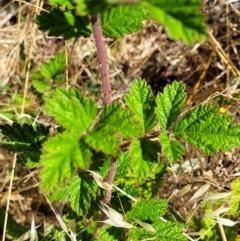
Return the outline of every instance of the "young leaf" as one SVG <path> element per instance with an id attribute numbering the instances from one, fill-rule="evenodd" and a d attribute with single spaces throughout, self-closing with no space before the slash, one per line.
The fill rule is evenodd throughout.
<path id="1" fill-rule="evenodd" d="M 134 5 L 131 5 L 127 6 L 120 6 L 109 8 L 102 14 L 101 19 L 101 23 L 104 35 L 111 37 L 117 38 L 121 37 L 125 34 L 129 34 L 137 31 L 141 29 L 142 27 L 142 21 L 146 19 L 147 19 L 147 13 L 145 9 L 141 6 Z"/>
<path id="2" fill-rule="evenodd" d="M 90 175 L 88 174 L 80 174 L 79 176 L 75 176 L 70 183 L 68 190 L 69 195 L 69 199 L 71 203 L 71 208 L 76 212 L 78 216 L 82 216 L 90 217 L 91 213 L 92 215 L 95 208 L 96 211 L 98 209 L 97 202 L 97 191 L 98 187 L 97 186 Z"/>
<path id="3" fill-rule="evenodd" d="M 169 36 L 174 39 L 178 39 L 182 40 L 188 44 L 192 43 L 196 40 L 203 40 L 207 38 L 207 29 L 205 23 L 204 25 L 205 19 L 204 15 L 201 11 L 201 7 L 202 3 L 200 0 L 160 0 L 150 0 L 146 1 L 142 0 L 142 4 L 148 11 L 150 15 L 154 20 L 163 24 L 166 29 Z"/>
<path id="4" fill-rule="evenodd" d="M 177 161 L 181 159 L 183 154 L 184 154 L 185 149 L 184 147 L 179 141 L 175 140 L 170 140 L 169 136 L 167 133 L 163 132 L 161 132 L 159 136 L 160 143 L 162 144 L 164 154 L 169 158 L 169 160 L 173 161 Z"/>
<path id="5" fill-rule="evenodd" d="M 45 12 L 43 11 L 36 17 L 35 22 L 39 25 L 39 29 L 44 31 L 48 31 L 49 36 L 54 36 L 58 37 L 63 35 L 64 39 L 77 38 L 81 36 L 85 37 L 89 37 L 92 31 L 91 30 L 90 25 L 90 21 L 88 16 L 82 17 L 76 16 L 74 12 L 74 10 L 62 10 L 58 8 L 54 8 L 49 11 L 50 12 Z"/>
<path id="6" fill-rule="evenodd" d="M 225 113 L 223 114 L 218 113 L 217 107 L 213 105 L 209 105 L 205 106 L 199 106 L 186 114 L 176 125 L 173 130 L 176 136 L 180 137 L 184 139 L 188 142 L 194 145 L 206 153 L 214 154 L 220 149 L 225 151 L 229 150 L 234 147 L 240 146 L 240 125 L 234 124 L 233 125 L 232 116 Z"/>
<path id="7" fill-rule="evenodd" d="M 148 153 L 144 152 L 144 151 L 148 150 L 143 147 L 146 143 L 146 141 L 140 140 L 134 140 L 131 144 L 129 152 L 131 163 L 131 170 L 138 181 L 143 180 L 150 176 L 155 169 L 156 171 L 158 164 L 158 156 L 157 154 L 160 148 L 158 145 L 157 149 L 155 143 L 152 143 L 152 145 L 148 143 L 148 146 L 151 148 Z M 151 151 L 152 154 L 155 153 L 154 155 L 149 155 Z"/>
<path id="8" fill-rule="evenodd" d="M 135 80 L 133 86 L 131 86 L 129 94 L 125 96 L 125 100 L 127 104 L 130 109 L 135 115 L 141 126 L 142 132 L 143 133 L 145 134 L 149 132 L 156 124 L 156 116 L 154 110 L 155 106 L 155 102 L 151 88 L 147 85 L 146 81 L 139 78 Z"/>
<path id="9" fill-rule="evenodd" d="M 47 91 L 51 89 L 51 85 L 45 81 L 41 79 L 32 79 L 32 84 L 35 89 L 38 93 L 45 93 L 43 92 Z"/>
<path id="10" fill-rule="evenodd" d="M 46 96 L 44 98 L 46 102 L 45 107 L 46 112 L 51 115 L 64 127 L 68 129 L 78 131 L 80 134 L 88 128 L 93 122 L 96 116 L 97 111 L 97 107 L 92 99 L 88 98 L 85 98 L 79 94 L 75 89 L 70 89 L 68 93 L 65 89 L 58 88 L 50 93 Z"/>
<path id="11" fill-rule="evenodd" d="M 50 59 L 49 63 L 42 64 L 41 69 L 40 67 L 40 72 L 44 78 L 49 79 L 53 79 L 57 76 L 63 74 L 64 70 L 65 72 L 66 64 L 66 58 L 65 53 L 59 53 L 61 54 L 57 54 L 54 58 Z"/>
<path id="12" fill-rule="evenodd" d="M 162 199 L 163 200 L 155 199 L 157 198 L 152 198 L 152 199 L 147 201 L 143 200 L 138 201 L 127 214 L 126 218 L 128 219 L 126 220 L 132 220 L 136 219 L 141 220 L 149 220 L 147 219 L 154 220 L 158 220 L 164 214 L 167 207 L 167 201 Z"/>
<path id="13" fill-rule="evenodd" d="M 67 178 L 71 178 L 76 171 L 77 167 L 84 168 L 88 168 L 90 164 L 92 155 L 90 151 L 82 141 L 79 144 L 79 134 L 71 132 L 64 132 L 53 137 L 49 139 L 44 144 L 43 148 L 44 152 L 41 158 L 41 163 L 43 167 L 41 174 L 42 183 L 41 184 L 42 189 L 47 190 L 55 188 L 59 183 Z"/>
<path id="14" fill-rule="evenodd" d="M 166 86 L 164 89 L 164 93 L 159 93 L 156 98 L 156 100 L 157 106 L 155 110 L 160 126 L 164 131 L 169 129 L 179 114 L 180 114 L 184 107 L 184 103 L 186 98 L 185 87 L 183 83 L 174 81 L 171 85 Z"/>

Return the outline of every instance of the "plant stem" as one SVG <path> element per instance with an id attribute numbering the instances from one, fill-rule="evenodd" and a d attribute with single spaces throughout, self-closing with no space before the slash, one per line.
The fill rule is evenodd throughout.
<path id="1" fill-rule="evenodd" d="M 107 178 L 106 177 L 106 182 L 112 184 L 116 173 L 117 161 L 117 157 L 113 156 L 112 156 L 109 170 Z M 101 212 L 101 214 L 99 220 L 100 222 L 98 222 L 93 235 L 93 238 L 97 238 L 98 236 L 98 232 L 100 229 L 104 224 L 102 221 L 104 221 L 107 217 L 104 212 Z M 105 204 L 109 204 L 111 199 L 111 190 L 106 190 L 106 193 L 103 201 Z"/>
<path id="2" fill-rule="evenodd" d="M 98 57 L 99 62 L 100 66 L 101 77 L 102 81 L 102 89 L 104 97 L 104 101 L 106 104 L 110 104 L 112 101 L 111 93 L 111 89 L 110 82 L 108 74 L 108 66 L 105 48 L 103 38 L 102 30 L 98 15 L 93 15 L 92 14 L 91 19 L 93 30 L 93 32 L 96 44 Z"/>
<path id="3" fill-rule="evenodd" d="M 111 93 L 111 89 L 110 82 L 108 74 L 108 67 L 106 53 L 104 44 L 102 31 L 98 15 L 92 15 L 91 17 L 91 21 L 92 23 L 94 36 L 96 44 L 98 57 L 100 66 L 101 77 L 102 81 L 102 89 L 104 97 L 104 102 L 107 104 L 111 104 L 112 100 Z M 107 182 L 111 185 L 113 182 L 116 173 L 117 157 L 113 156 L 111 158 L 111 162 L 108 174 L 106 178 L 106 182 Z M 109 204 L 111 199 L 111 190 L 106 190 L 105 196 L 103 200 L 105 204 Z M 100 222 L 98 222 L 93 236 L 95 239 L 98 235 L 98 230 L 102 227 L 104 223 Z M 104 221 L 102 220 L 106 219 L 106 215 L 102 211 L 99 221 Z"/>

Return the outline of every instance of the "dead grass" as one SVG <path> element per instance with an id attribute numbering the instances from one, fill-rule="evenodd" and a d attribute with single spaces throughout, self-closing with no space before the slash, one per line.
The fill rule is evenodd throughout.
<path id="1" fill-rule="evenodd" d="M 189 95 L 187 104 L 191 107 L 201 103 L 217 91 L 224 92 L 232 77 L 240 76 L 239 68 L 240 64 L 239 50 L 240 46 L 239 2 L 235 2 L 220 0 L 206 0 L 203 11 L 206 12 L 210 36 L 209 41 L 187 46 L 179 41 L 173 41 L 167 37 L 163 27 L 151 21 L 145 23 L 143 30 L 115 41 L 110 39 L 106 39 L 110 70 L 110 77 L 113 89 L 114 99 L 121 98 L 135 77 L 145 78 L 152 87 L 155 93 L 162 90 L 165 85 L 176 79 L 184 81 Z M 42 63 L 47 61 L 61 50 L 71 54 L 67 71 L 68 85 L 75 86 L 86 93 L 91 94 L 91 84 L 98 85 L 100 79 L 96 57 L 96 49 L 92 38 L 86 39 L 80 38 L 76 43 L 58 38 L 48 37 L 46 33 L 36 30 L 32 21 L 37 10 L 36 5 L 42 6 L 41 2 L 30 2 L 21 2 L 21 10 L 18 14 L 18 22 L 12 25 L 7 21 L 0 30 L 0 92 L 0 113 L 7 116 L 12 120 L 29 114 L 35 117 L 39 114 L 38 120 L 48 125 L 52 120 L 42 115 L 38 100 L 31 91 L 31 71 L 37 70 Z M 57 221 L 46 200 L 39 190 L 38 170 L 29 170 L 17 165 L 15 171 L 10 201 L 10 212 L 19 223 L 29 226 L 31 222 L 33 212 L 37 224 L 42 224 L 44 219 L 57 225 Z M 14 156 L 1 149 L 0 154 L 0 192 L 1 198 L 0 207 L 6 207 L 10 181 L 9 174 Z M 198 153 L 190 148 L 185 156 L 196 157 Z M 168 190 L 169 196 L 176 187 L 174 183 Z M 20 56 L 21 47 L 25 55 L 21 60 Z M 13 16 L 19 6 L 10 11 Z M 57 209 L 64 209 L 60 204 L 56 204 Z M 183 204 L 174 202 L 175 208 Z M 101 104 L 101 95 L 97 96 L 100 104 Z M 185 183 L 184 177 L 180 177 L 181 182 Z M 98 87 L 97 93 L 100 93 L 100 87 Z M 25 20 L 20 22 L 20 17 Z M 22 95 L 19 101 L 18 95 Z M 0 119 L 2 123 L 6 121 Z"/>

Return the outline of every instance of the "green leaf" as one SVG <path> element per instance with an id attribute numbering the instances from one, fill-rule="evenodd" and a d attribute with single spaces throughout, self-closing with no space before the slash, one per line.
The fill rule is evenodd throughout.
<path id="1" fill-rule="evenodd" d="M 127 6 L 120 6 L 109 8 L 107 9 L 101 17 L 101 23 L 103 32 L 105 36 L 117 38 L 121 37 L 125 34 L 129 34 L 137 31 L 141 29 L 142 29 L 142 21 L 147 19 L 147 14 L 145 9 L 141 6 L 134 5 L 131 5 Z"/>
<path id="2" fill-rule="evenodd" d="M 160 240 L 173 241 L 186 241 L 188 240 L 186 236 L 184 236 L 183 231 L 177 227 L 175 223 L 169 222 L 163 222 L 159 221 L 161 222 L 157 222 L 152 225 L 156 231 L 157 233 L 157 235 Z"/>
<path id="3" fill-rule="evenodd" d="M 47 12 L 43 11 L 36 17 L 35 22 L 39 25 L 39 29 L 45 31 L 49 31 L 48 34 L 50 36 L 57 36 L 55 37 L 63 36 L 64 38 L 65 39 L 78 38 L 81 36 L 85 37 L 89 37 L 92 31 L 90 25 L 90 21 L 88 16 L 83 17 L 77 16 L 75 15 L 74 10 L 62 10 L 58 8 L 54 8 Z"/>
<path id="4" fill-rule="evenodd" d="M 111 105 L 106 105 L 104 107 L 97 125 L 93 130 L 87 133 L 86 137 L 86 141 L 93 149 L 104 152 L 106 154 L 114 154 L 118 151 L 121 139 L 118 137 L 120 136 L 124 138 L 136 137 L 140 135 L 140 130 L 138 122 L 134 118 L 132 112 L 126 109 L 121 108 L 120 103 L 113 102 Z"/>
<path id="5" fill-rule="evenodd" d="M 160 217 L 164 214 L 167 207 L 167 200 L 160 199 L 160 200 L 156 198 L 152 198 L 152 199 L 147 201 L 145 200 L 141 200 L 137 202 L 127 214 L 127 220 L 131 220 L 138 219 L 142 221 L 149 219 L 152 220 L 159 220 Z"/>
<path id="6" fill-rule="evenodd" d="M 9 212 L 8 214 L 7 231 L 7 238 L 4 240 L 17 240 L 17 238 L 18 238 L 29 230 L 27 227 L 22 226 L 15 221 L 13 217 Z M 0 208 L 0 230 L 4 230 L 5 226 L 6 209 Z"/>
<path id="7" fill-rule="evenodd" d="M 61 183 L 68 178 L 72 178 L 77 168 L 88 168 L 90 164 L 91 160 L 91 152 L 81 140 L 79 144 L 79 134 L 71 132 L 64 132 L 53 137 L 49 139 L 44 144 L 43 150 L 44 150 L 43 154 L 41 157 L 41 163 L 43 167 L 41 174 L 42 181 L 41 186 L 43 190 L 47 190 L 52 189 L 58 186 L 60 181 Z"/>
<path id="8" fill-rule="evenodd" d="M 44 127 L 42 124 L 38 125 L 34 128 L 33 126 L 26 123 L 22 125 L 18 124 L 20 123 L 13 122 L 12 126 L 8 124 L 0 125 L 1 132 L 4 136 L 3 140 L 0 145 L 7 150 L 18 153 L 18 162 L 19 162 L 30 167 L 34 167 L 38 166 L 38 162 L 40 158 L 41 153 L 41 144 L 45 141 L 49 134 L 49 127 Z"/>
<path id="9" fill-rule="evenodd" d="M 118 165 L 117 166 L 115 179 L 117 179 L 125 176 L 128 172 L 130 168 L 130 157 L 128 152 L 121 152 L 118 156 L 117 163 Z"/>
<path id="10" fill-rule="evenodd" d="M 103 0 L 99 1 L 100 0 L 77 0 L 75 1 L 77 6 L 76 8 L 79 15 L 80 14 L 82 16 L 90 15 L 100 13 L 107 9 L 108 6 L 107 1 Z"/>
<path id="11" fill-rule="evenodd" d="M 133 86 L 130 89 L 130 93 L 124 97 L 127 104 L 130 109 L 135 115 L 140 124 L 142 129 L 142 133 L 146 134 L 147 133 L 156 125 L 156 116 L 154 110 L 155 106 L 155 102 L 151 88 L 147 85 L 146 81 L 139 78 L 140 79 L 135 79 Z"/>
<path id="12" fill-rule="evenodd" d="M 51 85 L 45 81 L 43 80 L 33 79 L 32 82 L 33 86 L 37 92 L 42 93 L 51 89 Z"/>
<path id="13" fill-rule="evenodd" d="M 88 174 L 83 174 L 83 173 L 78 176 L 75 176 L 71 182 L 70 183 L 68 190 L 70 197 L 69 199 L 71 203 L 71 208 L 80 216 L 84 215 L 82 216 L 88 217 L 92 214 L 93 214 L 94 210 L 98 209 L 97 202 L 97 191 L 98 187 L 91 176 Z"/>
<path id="14" fill-rule="evenodd" d="M 102 177 L 106 177 L 108 173 L 111 160 L 110 157 L 109 157 L 105 159 L 103 165 L 99 168 L 99 172 Z"/>
<path id="15" fill-rule="evenodd" d="M 121 239 L 125 236 L 121 235 L 123 236 L 122 238 L 120 233 L 120 235 L 115 235 L 109 232 L 109 230 L 112 229 L 120 231 L 120 232 L 124 230 L 123 229 L 115 228 L 116 227 L 112 227 L 108 228 L 110 227 L 107 225 L 103 226 L 99 231 L 98 234 L 98 238 L 93 240 L 96 241 L 114 241 L 123 240 Z M 117 237 L 114 237 L 115 236 Z"/>
<path id="16" fill-rule="evenodd" d="M 149 240 L 168 241 L 186 241 L 188 240 L 184 235 L 180 228 L 177 227 L 176 224 L 169 222 L 156 221 L 150 224 L 155 229 L 156 233 L 150 232 L 142 228 L 138 228 L 138 229 L 135 228 L 130 230 L 129 236 L 130 240 Z"/>
<path id="17" fill-rule="evenodd" d="M 68 186 L 65 184 L 61 186 L 59 184 L 58 186 L 54 191 L 53 193 L 49 193 L 48 198 L 51 202 L 55 202 L 60 201 L 66 202 L 68 200 L 69 196 L 67 192 L 67 190 Z"/>
<path id="18" fill-rule="evenodd" d="M 160 143 L 162 144 L 164 154 L 172 161 L 176 161 L 181 160 L 182 156 L 184 153 L 185 149 L 184 147 L 179 141 L 175 140 L 170 140 L 170 138 L 168 134 L 164 132 L 161 132 L 159 136 Z"/>
<path id="19" fill-rule="evenodd" d="M 91 146 L 91 147 L 97 151 L 101 151 L 107 155 L 114 154 L 118 151 L 120 143 L 120 141 L 116 134 L 115 128 L 109 127 L 110 126 L 106 126 L 104 127 L 100 127 L 88 132 L 85 138 L 86 143 Z"/>
<path id="20" fill-rule="evenodd" d="M 157 153 L 159 151 L 160 147 L 158 146 L 157 150 L 156 147 L 156 143 L 147 143 L 147 140 L 134 140 L 131 144 L 129 152 L 130 157 L 131 161 L 131 170 L 136 179 L 139 181 L 143 180 L 150 176 L 155 169 L 157 169 L 158 156 Z M 149 149 L 147 154 L 145 151 L 148 150 L 143 146 L 147 144 L 148 148 L 153 148 L 151 149 L 153 150 Z M 155 155 L 150 155 L 149 152 L 153 152 L 151 154 L 155 151 Z"/>
<path id="21" fill-rule="evenodd" d="M 140 138 L 140 142 L 141 146 L 142 154 L 144 160 L 148 160 L 154 162 L 158 162 L 159 158 L 159 153 L 161 152 L 161 148 L 158 142 L 156 141 L 152 141 L 148 139 Z"/>
<path id="22" fill-rule="evenodd" d="M 150 0 L 146 1 L 142 0 L 142 4 L 148 11 L 150 15 L 154 20 L 163 24 L 166 29 L 169 36 L 174 39 L 178 39 L 182 40 L 188 44 L 192 44 L 195 40 L 203 40 L 207 38 L 207 28 L 205 23 L 204 25 L 205 19 L 204 15 L 201 10 L 202 1 L 198 0 Z"/>
<path id="23" fill-rule="evenodd" d="M 99 122 L 99 125 L 111 126 L 113 128 L 124 138 L 130 138 L 137 137 L 141 134 L 140 131 L 139 124 L 136 120 L 133 115 L 129 110 L 125 109 L 122 108 L 120 103 L 114 102 L 110 105 L 105 105 L 101 114 Z"/>
<path id="24" fill-rule="evenodd" d="M 88 128 L 93 122 L 96 116 L 97 111 L 97 107 L 93 100 L 89 98 L 86 98 L 81 95 L 74 89 L 70 89 L 69 92 L 61 88 L 59 88 L 49 93 L 47 96 L 44 97 L 46 102 L 45 106 L 45 110 L 48 114 L 53 116 L 62 126 L 70 130 L 74 130 L 79 132 L 80 134 Z"/>
<path id="25" fill-rule="evenodd" d="M 222 114 L 218 113 L 218 108 L 213 105 L 209 105 L 205 106 L 199 106 L 188 112 L 176 125 L 173 130 L 175 135 L 184 139 L 188 142 L 194 145 L 206 153 L 214 154 L 220 149 L 224 151 L 230 150 L 231 148 L 240 146 L 240 125 L 234 124 L 231 116 L 227 114 Z"/>
<path id="26" fill-rule="evenodd" d="M 156 100 L 157 106 L 155 110 L 160 126 L 164 131 L 170 128 L 171 126 L 183 109 L 186 98 L 185 87 L 183 83 L 174 81 L 171 85 L 165 86 L 163 94 L 159 93 L 156 98 Z"/>
<path id="27" fill-rule="evenodd" d="M 66 9 L 73 9 L 74 7 L 71 0 L 49 0 L 49 3 L 54 6 L 54 5 L 59 6 L 63 6 L 68 8 Z"/>
<path id="28" fill-rule="evenodd" d="M 59 75 L 63 74 L 66 68 L 66 58 L 65 53 L 59 53 L 61 54 L 57 54 L 54 58 L 50 59 L 49 63 L 42 64 L 41 69 L 40 67 L 40 72 L 44 78 L 49 79 L 53 79 Z"/>

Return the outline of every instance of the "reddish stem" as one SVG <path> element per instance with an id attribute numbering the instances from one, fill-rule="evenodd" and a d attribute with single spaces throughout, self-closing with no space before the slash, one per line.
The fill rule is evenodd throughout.
<path id="1" fill-rule="evenodd" d="M 98 16 L 96 15 L 92 15 L 91 17 L 91 21 L 92 23 L 94 36 L 96 44 L 98 57 L 100 65 L 101 76 L 102 80 L 102 89 L 104 96 L 104 102 L 107 104 L 111 104 L 112 100 L 111 95 L 111 89 L 110 82 L 108 74 L 108 67 L 106 53 L 104 44 L 102 31 Z M 114 156 L 112 156 L 109 171 L 105 181 L 109 183 L 110 184 L 112 184 L 116 173 L 117 158 Z M 109 204 L 111 199 L 111 190 L 106 190 L 105 196 L 103 200 L 105 204 Z M 98 230 L 102 227 L 104 223 L 100 222 L 98 222 L 93 236 L 95 239 L 98 235 Z M 106 215 L 102 212 L 99 220 L 102 221 L 106 219 Z"/>
<path id="2" fill-rule="evenodd" d="M 92 15 L 91 18 L 92 26 L 93 28 L 93 32 L 96 44 L 98 57 L 99 62 L 102 81 L 102 89 L 104 97 L 104 101 L 106 104 L 110 104 L 112 102 L 111 95 L 111 89 L 110 82 L 108 74 L 108 66 L 105 48 L 103 38 L 102 30 L 98 15 Z"/>

